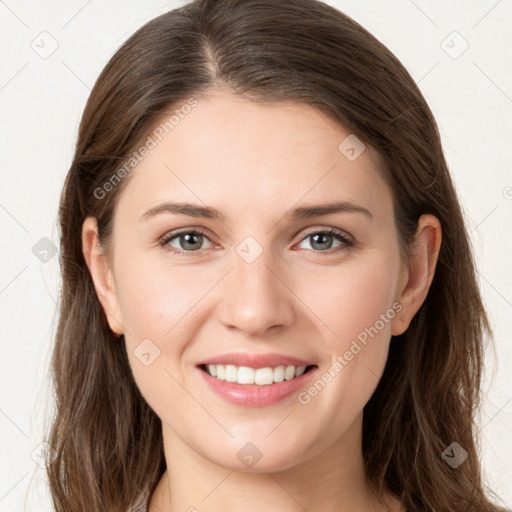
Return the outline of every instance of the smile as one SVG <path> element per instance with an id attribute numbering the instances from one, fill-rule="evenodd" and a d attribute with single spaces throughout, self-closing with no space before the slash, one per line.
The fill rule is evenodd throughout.
<path id="1" fill-rule="evenodd" d="M 223 400 L 239 406 L 250 407 L 262 407 L 274 405 L 300 392 L 314 376 L 317 372 L 319 366 L 309 357 L 304 359 L 285 354 L 271 353 L 258 354 L 243 352 L 232 352 L 208 357 L 196 364 L 196 369 L 201 380 L 214 394 Z"/>
<path id="2" fill-rule="evenodd" d="M 230 364 L 209 364 L 202 366 L 202 369 L 212 377 L 223 381 L 245 385 L 269 386 L 273 384 L 292 380 L 301 376 L 314 366 L 307 366 L 281 365 L 274 367 L 253 368 L 248 366 L 237 366 Z"/>

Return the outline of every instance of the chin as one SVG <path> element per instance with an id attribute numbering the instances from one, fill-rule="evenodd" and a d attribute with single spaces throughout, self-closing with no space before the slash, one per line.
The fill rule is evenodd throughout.
<path id="1" fill-rule="evenodd" d="M 206 446 L 200 452 L 206 458 L 215 464 L 231 470 L 252 473 L 263 473 L 284 471 L 299 465 L 314 457 L 320 448 L 316 443 L 312 443 L 304 438 L 299 431 L 294 435 L 289 432 L 280 435 L 275 432 L 269 435 L 268 430 L 266 435 L 252 435 L 234 437 L 226 443 L 212 441 L 217 448 L 212 452 L 212 446 Z"/>

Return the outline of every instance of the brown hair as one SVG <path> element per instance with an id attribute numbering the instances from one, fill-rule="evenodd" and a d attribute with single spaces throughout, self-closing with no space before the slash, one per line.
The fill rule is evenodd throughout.
<path id="1" fill-rule="evenodd" d="M 401 242 L 406 248 L 413 238 L 420 214 L 431 213 L 441 221 L 443 237 L 437 268 L 428 296 L 405 333 L 392 338 L 386 368 L 377 388 L 364 410 L 363 449 L 367 478 L 379 494 L 387 488 L 402 499 L 407 511 L 500 511 L 485 495 L 476 445 L 475 414 L 479 406 L 484 339 L 492 334 L 475 278 L 475 266 L 461 210 L 444 157 L 437 125 L 423 96 L 406 69 L 388 49 L 360 25 L 341 12 L 316 0 L 197 0 L 151 20 L 128 39 L 109 61 L 95 84 L 82 117 L 76 151 L 67 176 L 60 203 L 62 289 L 59 320 L 52 361 L 56 408 L 48 440 L 58 456 L 48 467 L 50 490 L 57 512 L 94 511 L 122 512 L 145 505 L 165 469 L 160 420 L 142 397 L 131 374 L 124 342 L 111 332 L 82 254 L 81 231 L 85 217 L 96 216 L 102 242 L 109 240 L 116 200 L 130 177 L 129 173 L 105 193 L 100 193 L 165 112 L 220 86 L 258 103 L 289 101 L 311 105 L 346 127 L 379 155 L 381 172 L 393 192 L 396 223 Z M 442 451 L 455 440 L 469 456 L 456 470 L 443 461 Z"/>

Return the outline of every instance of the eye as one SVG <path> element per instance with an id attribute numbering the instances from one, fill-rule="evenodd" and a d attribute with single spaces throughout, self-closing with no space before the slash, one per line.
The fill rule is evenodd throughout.
<path id="1" fill-rule="evenodd" d="M 163 237 L 159 243 L 168 250 L 179 254 L 190 255 L 201 250 L 210 248 L 214 245 L 203 231 L 198 229 L 191 230 L 189 229 L 171 233 Z M 312 232 L 303 237 L 301 243 L 311 238 L 310 247 L 314 252 L 322 252 L 333 253 L 341 251 L 354 246 L 355 243 L 350 236 L 341 231 L 334 228 L 329 228 Z M 339 244 L 332 249 L 334 241 L 338 240 Z M 202 246 L 206 240 L 210 244 L 206 247 Z"/>
<path id="2" fill-rule="evenodd" d="M 305 236 L 302 240 L 303 242 L 311 238 L 310 247 L 316 252 L 329 252 L 331 253 L 340 251 L 353 246 L 354 242 L 348 235 L 334 228 L 316 231 Z M 333 244 L 333 240 L 337 240 L 341 243 L 331 251 Z"/>
<path id="3" fill-rule="evenodd" d="M 190 230 L 188 231 L 183 231 L 166 236 L 161 241 L 161 245 L 164 246 L 170 250 L 177 253 L 184 254 L 198 251 L 204 248 L 202 245 L 205 240 L 209 240 L 206 235 L 206 234 L 198 230 Z M 178 247 L 171 245 L 174 240 L 178 245 Z M 206 247 L 207 248 L 211 247 L 212 245 L 210 241 L 210 246 Z"/>

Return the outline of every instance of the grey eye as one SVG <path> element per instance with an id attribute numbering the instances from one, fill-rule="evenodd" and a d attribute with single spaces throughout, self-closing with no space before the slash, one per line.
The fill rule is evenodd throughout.
<path id="1" fill-rule="evenodd" d="M 164 242 L 169 245 L 170 245 L 178 250 L 189 252 L 197 251 L 203 248 L 202 245 L 204 241 L 209 239 L 206 236 L 198 232 L 192 231 L 188 232 L 185 232 L 174 235 Z M 177 247 L 170 242 L 177 241 L 179 245 Z"/>

